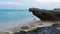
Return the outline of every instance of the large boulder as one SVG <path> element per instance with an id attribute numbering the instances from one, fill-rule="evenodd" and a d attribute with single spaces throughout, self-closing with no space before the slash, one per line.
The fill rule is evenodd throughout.
<path id="1" fill-rule="evenodd" d="M 52 10 L 48 10 L 36 8 L 29 8 L 29 11 L 33 13 L 33 15 L 37 16 L 39 18 L 43 21 L 43 20 L 50 21 L 60 21 L 60 11 Z"/>

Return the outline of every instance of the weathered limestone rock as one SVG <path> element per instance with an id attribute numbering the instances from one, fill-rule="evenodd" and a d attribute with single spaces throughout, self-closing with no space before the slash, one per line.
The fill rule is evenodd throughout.
<path id="1" fill-rule="evenodd" d="M 36 8 L 29 8 L 29 11 L 33 13 L 33 15 L 37 16 L 39 18 L 43 21 L 43 20 L 52 21 L 60 21 L 60 11 L 56 10 L 48 10 Z"/>

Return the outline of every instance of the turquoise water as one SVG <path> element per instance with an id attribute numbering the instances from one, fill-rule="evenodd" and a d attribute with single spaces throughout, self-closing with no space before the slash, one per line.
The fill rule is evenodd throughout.
<path id="1" fill-rule="evenodd" d="M 27 10 L 0 10 L 0 30 L 2 30 L 15 26 L 19 24 L 24 24 L 29 21 L 34 21 L 32 20 L 36 17 L 32 15 L 32 13 Z"/>
<path id="2" fill-rule="evenodd" d="M 32 14 L 28 11 L 24 11 L 23 10 L 19 11 L 0 11 L 0 22 L 3 22 L 1 23 L 6 22 L 10 22 L 14 20 L 14 21 L 17 20 L 21 20 L 27 18 L 25 17 L 29 18 L 31 15 Z M 29 17 L 29 15 L 30 15 L 30 16 Z"/>

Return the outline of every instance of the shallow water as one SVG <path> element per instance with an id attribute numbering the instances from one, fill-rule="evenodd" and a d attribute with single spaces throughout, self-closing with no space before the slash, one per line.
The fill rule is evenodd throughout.
<path id="1" fill-rule="evenodd" d="M 29 21 L 34 21 L 34 19 L 35 17 L 38 21 L 39 19 L 32 15 L 32 13 L 27 10 L 0 10 L 0 31 L 2 31 L 8 28 L 9 28 L 20 25 L 21 24 L 25 24 Z M 36 20 L 35 19 L 35 21 L 36 21 Z"/>

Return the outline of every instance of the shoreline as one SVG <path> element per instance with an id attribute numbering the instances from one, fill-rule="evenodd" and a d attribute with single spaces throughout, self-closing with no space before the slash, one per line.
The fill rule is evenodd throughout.
<path id="1" fill-rule="evenodd" d="M 54 24 L 55 24 L 55 22 L 47 21 L 37 21 L 33 22 L 30 22 L 26 24 L 19 25 L 13 28 L 9 28 L 5 31 L 2 31 L 2 33 L 8 33 L 6 32 L 11 33 L 13 33 L 23 31 L 27 31 L 25 32 L 38 28 L 36 27 L 41 27 L 39 28 L 44 27 L 50 26 Z"/>
<path id="2" fill-rule="evenodd" d="M 48 22 L 44 21 L 45 22 L 41 21 L 34 21 L 36 22 L 32 22 L 25 24 L 20 25 L 15 27 L 11 29 L 9 29 L 7 30 L 14 32 L 12 33 L 16 32 L 23 31 L 28 31 L 34 29 L 38 27 L 45 27 L 53 25 L 55 23 L 53 23 L 49 21 Z M 49 22 L 50 22 L 50 23 L 49 24 Z M 23 27 L 23 28 L 22 29 L 22 27 Z M 28 28 L 25 28 L 26 27 Z"/>

